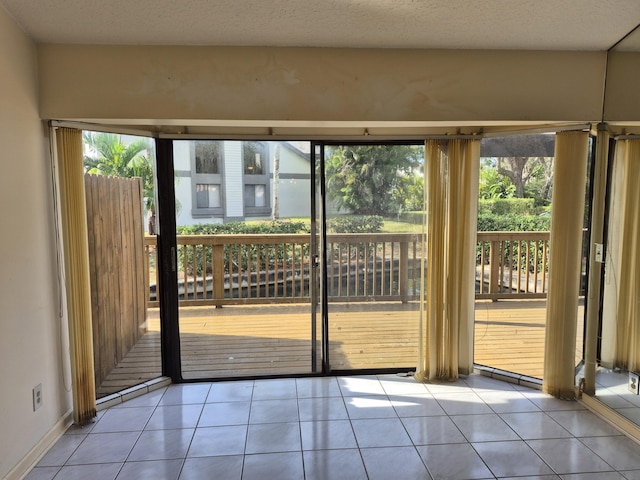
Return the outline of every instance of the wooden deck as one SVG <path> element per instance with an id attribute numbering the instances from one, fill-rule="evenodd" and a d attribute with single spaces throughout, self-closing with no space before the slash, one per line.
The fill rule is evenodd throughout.
<path id="1" fill-rule="evenodd" d="M 219 309 L 204 307 L 182 307 L 180 313 L 181 345 L 184 377 L 192 379 L 257 375 L 298 374 L 312 373 L 310 311 L 307 305 L 280 305 L 229 306 Z M 329 359 L 333 370 L 375 368 L 412 368 L 417 358 L 418 304 L 389 303 L 347 303 L 330 305 Z M 479 299 L 476 303 L 475 341 L 474 359 L 476 363 L 541 378 L 543 370 L 546 300 L 514 300 L 495 302 Z M 98 397 L 114 392 L 160 375 L 160 340 L 158 312 L 152 308 L 149 313 L 147 332 L 98 389 Z M 581 356 L 582 322 L 578 325 L 577 358 Z M 320 356 L 320 346 L 318 342 L 318 360 Z"/>

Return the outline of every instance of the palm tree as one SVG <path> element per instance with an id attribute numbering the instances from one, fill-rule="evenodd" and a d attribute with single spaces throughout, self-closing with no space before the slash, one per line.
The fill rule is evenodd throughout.
<path id="1" fill-rule="evenodd" d="M 85 146 L 84 165 L 86 173 L 129 178 L 140 177 L 142 181 L 144 206 L 150 217 L 149 234 L 155 233 L 155 199 L 153 166 L 149 154 L 150 146 L 146 139 L 141 138 L 127 144 L 123 143 L 119 135 L 110 133 L 83 131 L 83 139 Z"/>

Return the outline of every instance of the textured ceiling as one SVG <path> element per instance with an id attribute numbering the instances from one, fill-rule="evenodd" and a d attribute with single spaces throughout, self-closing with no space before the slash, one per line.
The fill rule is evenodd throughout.
<path id="1" fill-rule="evenodd" d="M 0 0 L 0 4 L 35 41 L 45 43 L 251 46 L 397 48 L 587 50 L 606 50 L 640 23 L 640 0 L 189 0 Z"/>

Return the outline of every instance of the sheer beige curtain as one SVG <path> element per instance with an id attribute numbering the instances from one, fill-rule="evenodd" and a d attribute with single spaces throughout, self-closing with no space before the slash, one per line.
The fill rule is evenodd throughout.
<path id="1" fill-rule="evenodd" d="M 617 140 L 615 163 L 623 170 L 622 201 L 621 209 L 622 227 L 620 246 L 621 257 L 618 286 L 618 295 L 616 323 L 616 336 L 614 366 L 630 371 L 637 371 L 640 367 L 640 212 L 640 140 Z"/>
<path id="2" fill-rule="evenodd" d="M 74 421 L 78 424 L 84 424 L 96 416 L 96 410 L 91 307 L 86 213 L 84 183 L 82 131 L 74 129 L 58 128 L 56 132 L 57 155 L 58 159 L 63 241 L 64 247 L 64 260 L 66 284 L 73 385 Z"/>
<path id="3" fill-rule="evenodd" d="M 575 397 L 575 355 L 578 302 L 581 272 L 581 252 L 589 136 L 587 132 L 574 131 L 557 133 L 555 145 L 553 206 L 552 210 L 549 261 L 549 289 L 548 293 L 543 384 L 543 391 L 557 397 L 570 399 Z"/>
<path id="4" fill-rule="evenodd" d="M 424 259 L 422 277 L 420 337 L 419 357 L 416 378 L 421 381 L 440 379 L 455 380 L 459 373 L 470 373 L 473 367 L 473 339 L 475 284 L 475 261 L 480 140 L 454 139 L 446 141 L 428 140 L 425 146 L 425 217 L 422 242 Z"/>

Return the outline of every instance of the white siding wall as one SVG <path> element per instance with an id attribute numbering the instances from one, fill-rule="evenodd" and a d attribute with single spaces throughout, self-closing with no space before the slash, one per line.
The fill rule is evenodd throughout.
<path id="1" fill-rule="evenodd" d="M 176 221 L 177 226 L 191 225 L 199 222 L 192 217 L 191 213 L 193 200 L 192 197 L 192 185 L 191 178 L 187 176 L 177 176 L 175 182 L 176 208 L 177 206 Z M 191 146 L 189 141 L 173 141 L 174 167 L 174 172 L 191 172 Z"/>
<path id="2" fill-rule="evenodd" d="M 309 217 L 311 212 L 311 193 L 310 162 L 293 151 L 283 146 L 279 149 L 281 153 L 280 168 L 279 195 L 279 213 L 281 218 L 294 217 Z M 309 178 L 287 178 L 287 174 L 297 176 L 304 175 Z"/>
<path id="3" fill-rule="evenodd" d="M 228 141 L 224 143 L 224 199 L 225 217 L 241 217 L 244 215 L 243 192 L 243 182 L 242 177 L 243 173 L 242 152 L 241 142 L 237 141 Z"/>

